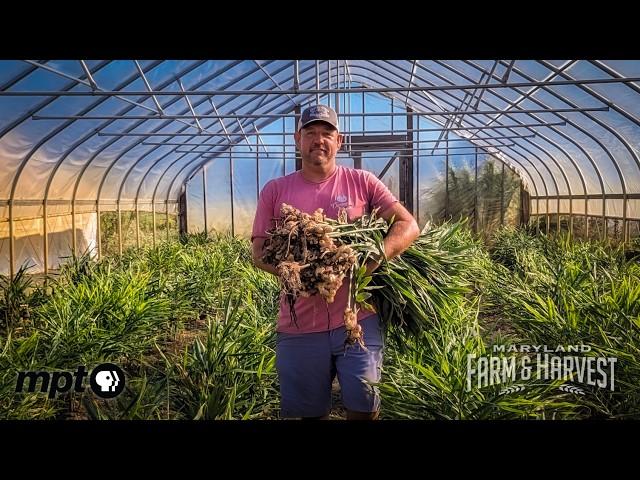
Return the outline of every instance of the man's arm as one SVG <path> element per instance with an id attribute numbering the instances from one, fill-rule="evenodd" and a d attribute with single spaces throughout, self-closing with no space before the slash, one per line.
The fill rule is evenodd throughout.
<path id="1" fill-rule="evenodd" d="M 388 221 L 395 215 L 395 220 L 384 239 L 384 246 L 386 257 L 389 260 L 399 255 L 407 249 L 420 234 L 420 231 L 417 223 L 409 211 L 399 202 L 395 202 L 392 206 L 380 214 L 381 217 Z M 371 274 L 381 264 L 371 259 L 367 264 L 367 275 Z"/>
<path id="2" fill-rule="evenodd" d="M 252 257 L 254 265 L 258 268 L 277 276 L 277 271 L 275 267 L 271 265 L 263 263 L 261 260 L 263 253 L 263 246 L 266 238 L 259 237 L 255 237 L 252 244 Z"/>

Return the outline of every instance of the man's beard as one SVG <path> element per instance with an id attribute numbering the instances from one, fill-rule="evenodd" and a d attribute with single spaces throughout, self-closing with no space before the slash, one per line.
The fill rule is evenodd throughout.
<path id="1" fill-rule="evenodd" d="M 326 152 L 320 152 L 320 156 L 314 152 L 313 151 L 309 157 L 309 159 L 313 165 L 319 166 L 323 165 L 328 162 L 328 158 L 326 154 Z"/>

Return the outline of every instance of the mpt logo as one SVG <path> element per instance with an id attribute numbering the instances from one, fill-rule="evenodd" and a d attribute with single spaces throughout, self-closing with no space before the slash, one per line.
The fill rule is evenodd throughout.
<path id="1" fill-rule="evenodd" d="M 27 392 L 35 392 L 37 381 L 41 379 L 40 392 L 48 392 L 48 397 L 53 398 L 59 393 L 67 393 L 73 385 L 75 392 L 84 392 L 83 379 L 87 377 L 87 372 L 85 366 L 78 366 L 75 373 L 65 372 L 55 372 L 51 373 L 46 371 L 35 372 L 31 371 L 23 371 L 18 373 L 16 388 L 16 393 L 23 393 L 27 379 Z M 91 388 L 97 396 L 107 399 L 117 397 L 125 388 L 125 375 L 121 368 L 111 363 L 103 363 L 94 368 L 89 379 Z"/>

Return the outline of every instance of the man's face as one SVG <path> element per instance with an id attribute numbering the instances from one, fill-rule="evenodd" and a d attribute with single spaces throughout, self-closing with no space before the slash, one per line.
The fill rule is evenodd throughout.
<path id="1" fill-rule="evenodd" d="M 325 122 L 319 121 L 308 125 L 295 134 L 296 143 L 301 153 L 303 163 L 307 163 L 309 166 L 322 167 L 329 166 L 334 163 L 336 154 L 341 147 L 343 136 L 334 128 Z"/>

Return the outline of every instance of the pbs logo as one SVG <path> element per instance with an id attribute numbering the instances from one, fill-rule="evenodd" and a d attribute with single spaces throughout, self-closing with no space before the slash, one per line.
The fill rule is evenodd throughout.
<path id="1" fill-rule="evenodd" d="M 91 373 L 90 384 L 93 391 L 96 395 L 102 398 L 113 398 L 120 394 L 124 389 L 125 385 L 125 375 L 122 369 L 116 365 L 111 363 L 104 363 L 95 367 Z"/>

